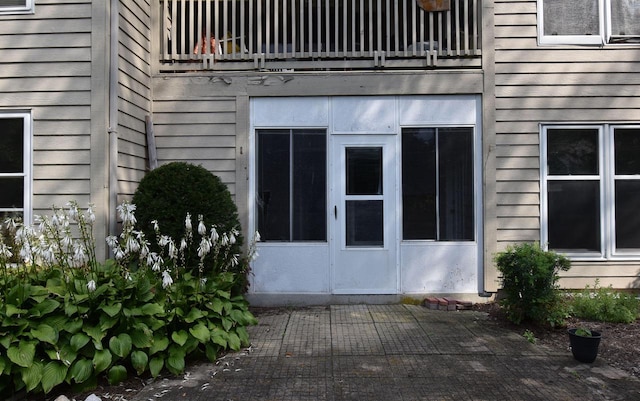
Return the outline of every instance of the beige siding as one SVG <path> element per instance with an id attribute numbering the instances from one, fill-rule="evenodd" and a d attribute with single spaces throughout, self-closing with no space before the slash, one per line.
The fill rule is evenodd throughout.
<path id="1" fill-rule="evenodd" d="M 498 249 L 504 249 L 508 243 L 540 240 L 539 123 L 607 123 L 640 121 L 640 50 L 640 46 L 607 46 L 601 47 L 555 46 L 537 46 L 537 28 L 536 1 L 495 0 L 496 137 Z M 640 270 L 637 263 L 596 263 L 576 262 L 561 283 L 566 286 L 579 288 L 592 283 L 597 275 L 602 277 L 601 283 L 622 287 L 640 284 L 636 281 Z"/>
<path id="2" fill-rule="evenodd" d="M 36 12 L 32 15 L 8 15 L 0 17 L 0 59 L 3 63 L 0 69 L 0 110 L 31 110 L 33 119 L 33 214 L 47 213 L 52 204 L 63 206 L 72 199 L 86 205 L 90 200 L 90 158 L 91 28 L 92 2 L 88 0 L 38 0 L 36 4 Z"/>
<path id="3" fill-rule="evenodd" d="M 120 55 L 118 63 L 119 72 L 118 133 L 118 176 L 119 194 L 121 198 L 127 198 L 131 196 L 148 168 L 146 140 L 145 118 L 151 114 L 151 91 L 150 87 L 151 65 L 150 51 L 151 29 L 151 8 L 149 0 L 135 0 L 133 1 L 120 1 L 119 10 L 120 15 L 119 50 Z"/>
<path id="4" fill-rule="evenodd" d="M 175 161 L 187 162 L 202 166 L 216 175 L 227 185 L 231 193 L 235 196 L 236 172 L 236 134 L 235 130 L 236 114 L 235 108 L 236 102 L 235 97 L 197 97 L 199 98 L 168 99 L 156 100 L 154 107 L 154 125 L 156 137 L 157 153 L 159 165 Z"/>

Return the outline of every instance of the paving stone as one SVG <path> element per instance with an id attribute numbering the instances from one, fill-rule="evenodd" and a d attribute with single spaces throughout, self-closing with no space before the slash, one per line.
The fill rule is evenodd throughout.
<path id="1" fill-rule="evenodd" d="M 438 349 L 434 343 L 417 322 L 408 323 L 376 323 L 375 326 L 383 346 L 385 354 L 429 354 L 438 353 Z"/>
<path id="2" fill-rule="evenodd" d="M 331 320 L 332 324 L 349 324 L 372 323 L 373 321 L 367 305 L 336 305 L 331 307 Z"/>
<path id="3" fill-rule="evenodd" d="M 405 305 L 369 305 L 368 308 L 374 322 L 377 323 L 392 323 L 390 322 L 400 323 L 415 322 L 415 318 L 408 309 L 405 308 Z"/>
<path id="4" fill-rule="evenodd" d="M 335 324 L 331 326 L 331 336 L 333 355 L 384 355 L 384 349 L 375 325 L 371 323 L 369 324 Z"/>

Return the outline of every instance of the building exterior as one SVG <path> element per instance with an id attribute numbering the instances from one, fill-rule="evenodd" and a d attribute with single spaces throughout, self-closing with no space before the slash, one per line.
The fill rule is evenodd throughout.
<path id="1" fill-rule="evenodd" d="M 289 0 L 285 1 L 231 0 L 14 0 L 0 9 L 0 213 L 21 213 L 28 219 L 70 199 L 95 204 L 100 219 L 98 239 L 116 230 L 115 205 L 130 196 L 147 170 L 157 164 L 181 160 L 204 166 L 227 184 L 237 203 L 244 232 L 261 231 L 260 257 L 252 267 L 250 294 L 258 302 L 312 302 L 442 294 L 470 297 L 497 292 L 500 283 L 492 256 L 512 243 L 538 241 L 571 256 L 573 264 L 560 283 L 567 288 L 581 288 L 599 278 L 600 284 L 623 288 L 640 288 L 640 216 L 634 210 L 640 199 L 640 0 L 592 1 L 512 0 Z"/>

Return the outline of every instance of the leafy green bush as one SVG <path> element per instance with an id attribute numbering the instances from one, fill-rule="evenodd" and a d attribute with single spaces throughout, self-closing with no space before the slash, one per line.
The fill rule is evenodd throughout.
<path id="1" fill-rule="evenodd" d="M 230 251 L 239 254 L 243 239 L 238 230 L 240 226 L 236 207 L 226 186 L 220 179 L 201 166 L 180 162 L 174 162 L 162 166 L 148 173 L 141 181 L 131 201 L 137 208 L 137 227 L 150 239 L 155 235 L 154 222 L 161 227 L 163 233 L 172 238 L 181 238 L 185 228 L 185 218 L 188 214 L 208 227 L 214 228 L 220 233 L 234 233 Z M 198 243 L 194 243 L 184 254 L 186 266 L 194 267 L 198 265 Z M 214 270 L 222 267 L 211 254 L 204 262 L 203 268 Z M 234 273 L 247 273 L 233 268 Z"/>
<path id="2" fill-rule="evenodd" d="M 172 250 L 173 239 L 165 236 L 159 253 L 151 252 L 144 235 L 133 230 L 135 205 L 124 204 L 118 207 L 124 228 L 120 236 L 107 239 L 117 258 L 100 264 L 95 259 L 92 225 L 95 218 L 90 207 L 86 213 L 80 211 L 75 203 L 71 203 L 68 210 L 54 209 L 53 217 L 39 217 L 40 224 L 32 227 L 17 226 L 14 235 L 17 249 L 0 242 L 0 394 L 9 395 L 21 390 L 49 393 L 56 386 L 66 384 L 81 389 L 95 387 L 99 376 L 105 375 L 111 383 L 118 383 L 131 374 L 156 376 L 165 369 L 176 375 L 184 370 L 187 356 L 205 356 L 213 361 L 222 349 L 238 350 L 249 343 L 245 326 L 256 323 L 243 296 L 232 296 L 232 288 L 236 281 L 234 273 L 208 274 L 204 272 L 195 275 L 181 263 L 180 246 Z M 229 253 L 230 245 L 204 235 L 199 242 L 208 244 L 208 251 L 225 254 L 224 263 L 232 265 L 239 255 Z M 7 263 L 16 255 L 26 262 L 15 264 Z M 253 258 L 253 246 L 247 258 Z"/>
<path id="3" fill-rule="evenodd" d="M 587 287 L 582 292 L 575 295 L 571 303 L 573 315 L 579 318 L 590 320 L 607 322 L 622 323 L 629 323 L 633 322 L 638 318 L 640 305 L 640 301 L 632 294 L 614 291 L 611 286 L 604 288 L 599 286 L 599 282 L 597 279 L 593 288 Z"/>
<path id="4" fill-rule="evenodd" d="M 570 260 L 552 251 L 545 251 L 536 243 L 524 243 L 514 246 L 510 246 L 503 252 L 498 253 L 495 258 L 498 270 L 502 273 L 502 285 L 504 297 L 500 302 L 506 311 L 508 319 L 517 324 L 525 320 L 529 320 L 541 323 L 547 323 L 552 326 L 561 325 L 568 314 L 565 303 L 557 290 L 558 272 L 570 269 Z"/>

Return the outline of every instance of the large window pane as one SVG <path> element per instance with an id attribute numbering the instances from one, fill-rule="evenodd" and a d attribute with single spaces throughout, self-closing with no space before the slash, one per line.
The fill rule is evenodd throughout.
<path id="1" fill-rule="evenodd" d="M 0 177 L 0 208 L 23 208 L 24 192 L 24 178 L 20 177 L 6 177 L 4 178 Z"/>
<path id="2" fill-rule="evenodd" d="M 611 0 L 611 33 L 615 36 L 625 36 L 640 35 L 640 1 L 636 0 Z"/>
<path id="3" fill-rule="evenodd" d="M 547 134 L 547 153 L 548 171 L 549 175 L 599 175 L 599 162 L 598 129 L 548 129 Z"/>
<path id="4" fill-rule="evenodd" d="M 598 0 L 543 0 L 544 20 L 544 35 L 599 35 L 599 11 Z"/>
<path id="5" fill-rule="evenodd" d="M 548 181 L 548 233 L 549 247 L 558 250 L 583 251 L 600 251 L 600 200 L 599 181 L 590 181 Z"/>
<path id="6" fill-rule="evenodd" d="M 24 169 L 23 149 L 24 149 L 24 118 L 5 118 L 0 120 L 1 125 L 0 136 L 0 173 L 22 173 Z"/>
<path id="7" fill-rule="evenodd" d="M 286 241 L 290 240 L 290 131 L 286 130 L 260 131 L 257 136 L 258 158 L 257 162 L 258 168 L 257 174 L 258 188 L 257 192 L 258 200 L 258 230 L 263 240 L 277 240 Z"/>
<path id="8" fill-rule="evenodd" d="M 293 240 L 307 241 L 316 240 L 326 240 L 326 228 L 327 224 L 326 209 L 326 136 L 324 131 L 294 131 L 293 136 L 293 236 Z"/>
<path id="9" fill-rule="evenodd" d="M 640 180 L 618 180 L 615 186 L 615 222 L 616 248 L 621 249 L 640 249 L 640 214 L 638 208 L 640 204 Z"/>
<path id="10" fill-rule="evenodd" d="M 264 241 L 325 241 L 327 229 L 326 208 L 326 133 L 322 130 L 259 130 L 257 134 L 257 191 L 258 229 Z"/>
<path id="11" fill-rule="evenodd" d="M 640 174 L 640 129 L 634 128 L 636 129 L 614 129 L 615 174 L 620 175 L 633 175 Z"/>
<path id="12" fill-rule="evenodd" d="M 382 167 L 382 148 L 378 147 L 366 148 L 358 147 L 356 148 L 346 148 L 347 178 L 346 176 L 347 195 L 382 195 L 383 172 Z"/>
<path id="13" fill-rule="evenodd" d="M 403 213 L 403 236 L 404 240 L 425 239 L 437 239 L 436 192 L 436 130 L 432 128 L 417 128 L 413 129 L 404 129 L 402 133 L 402 191 Z"/>
<path id="14" fill-rule="evenodd" d="M 439 189 L 439 202 L 440 240 L 474 240 L 473 161 L 473 132 L 471 128 L 448 128 L 438 130 L 438 167 Z"/>
<path id="15" fill-rule="evenodd" d="M 383 200 L 365 200 L 361 201 L 346 201 L 346 246 L 378 246 L 382 247 L 384 244 L 384 236 L 383 231 L 384 227 L 383 210 Z"/>

